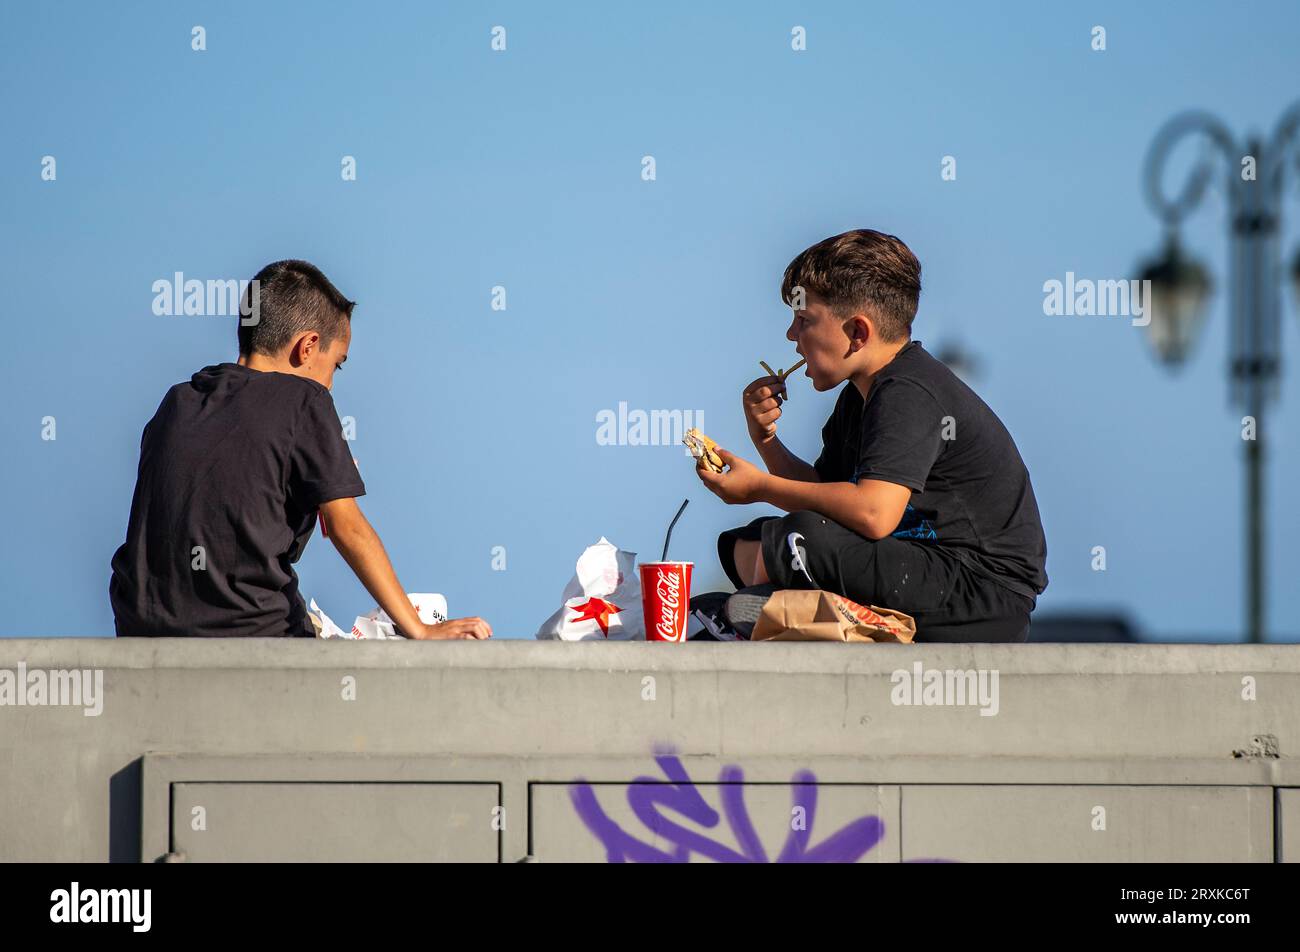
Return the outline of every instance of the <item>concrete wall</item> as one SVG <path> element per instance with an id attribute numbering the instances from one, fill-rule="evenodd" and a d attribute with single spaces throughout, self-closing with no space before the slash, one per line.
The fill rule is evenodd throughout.
<path id="1" fill-rule="evenodd" d="M 644 859 L 1051 860 L 1300 860 L 1300 649 L 1295 646 L 906 646 L 803 644 L 380 643 L 62 639 L 0 641 L 0 860 L 457 859 L 482 861 Z M 103 673 L 102 714 L 86 717 L 85 707 L 5 703 L 22 664 L 30 685 L 36 670 Z M 987 698 L 964 704 L 901 704 L 903 686 L 944 671 L 986 671 Z"/>

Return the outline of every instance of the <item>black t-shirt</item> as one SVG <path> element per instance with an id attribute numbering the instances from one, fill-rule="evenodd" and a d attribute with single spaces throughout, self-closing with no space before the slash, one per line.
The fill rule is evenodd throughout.
<path id="1" fill-rule="evenodd" d="M 125 542 L 112 558 L 110 593 L 118 636 L 309 636 L 313 633 L 291 564 L 299 559 L 314 527 L 320 504 L 365 493 L 328 389 L 314 381 L 289 374 L 256 371 L 234 363 L 207 367 L 169 390 L 143 434 L 138 474 Z"/>
<path id="2" fill-rule="evenodd" d="M 823 451 L 814 465 L 823 482 L 877 479 L 905 486 L 914 492 L 894 536 L 947 548 L 968 567 L 1033 600 L 1046 588 L 1046 543 L 1029 475 L 1011 436 L 992 410 L 942 363 L 925 351 L 919 341 L 911 341 L 876 375 L 865 402 L 852 381 L 845 386 L 823 431 Z"/>

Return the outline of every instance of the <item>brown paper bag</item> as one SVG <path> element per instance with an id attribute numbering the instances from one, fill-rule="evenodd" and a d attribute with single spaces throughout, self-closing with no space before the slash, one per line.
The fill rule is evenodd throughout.
<path id="1" fill-rule="evenodd" d="M 864 607 L 840 595 L 820 590 L 778 590 L 768 599 L 752 632 L 751 641 L 775 640 L 798 641 L 881 642 L 912 643 L 916 632 L 915 620 L 905 613 L 875 606 Z"/>

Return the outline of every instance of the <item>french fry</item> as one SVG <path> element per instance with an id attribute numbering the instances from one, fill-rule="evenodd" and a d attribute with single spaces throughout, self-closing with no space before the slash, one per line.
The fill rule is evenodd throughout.
<path id="1" fill-rule="evenodd" d="M 774 370 L 763 360 L 759 361 L 761 367 L 766 371 L 769 376 L 773 376 L 779 378 L 782 383 L 792 374 L 806 363 L 806 358 L 800 358 L 792 367 L 787 370 Z"/>

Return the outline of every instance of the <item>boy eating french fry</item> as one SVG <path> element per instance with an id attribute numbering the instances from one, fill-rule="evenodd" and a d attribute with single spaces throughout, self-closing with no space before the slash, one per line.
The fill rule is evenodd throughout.
<path id="1" fill-rule="evenodd" d="M 814 464 L 803 461 L 776 436 L 787 382 L 773 373 L 750 382 L 742 396 L 748 430 L 767 472 L 719 447 L 717 453 L 728 468 L 719 474 L 700 463 L 696 472 L 708 488 L 729 504 L 766 502 L 789 513 L 781 517 L 764 517 L 722 534 L 718 544 L 723 568 L 737 588 L 771 583 L 780 588 L 819 588 L 914 616 L 918 641 L 1025 641 L 1036 598 L 1047 586 L 1045 540 L 1029 474 L 1011 437 L 997 416 L 970 388 L 910 337 L 920 293 L 920 263 L 897 237 L 863 229 L 828 238 L 799 254 L 784 272 L 781 297 L 794 310 L 787 336 L 806 363 L 804 373 L 819 392 L 844 385 L 822 433 L 822 449 Z"/>

